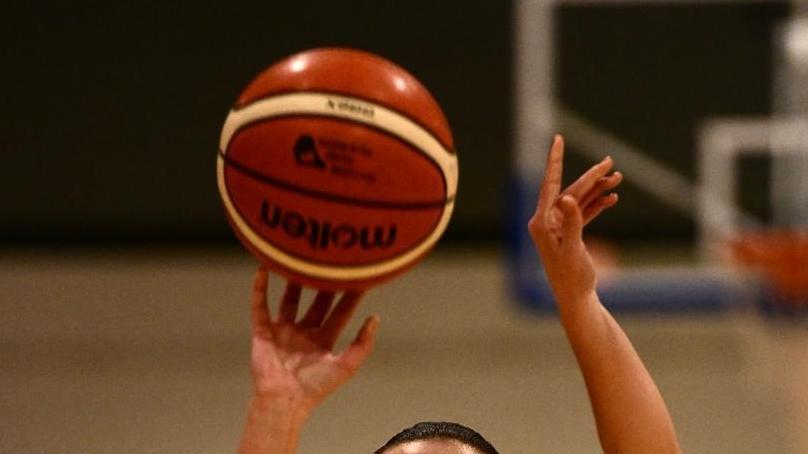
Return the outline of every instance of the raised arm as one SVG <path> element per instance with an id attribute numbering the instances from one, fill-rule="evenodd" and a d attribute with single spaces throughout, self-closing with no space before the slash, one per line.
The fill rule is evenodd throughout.
<path id="1" fill-rule="evenodd" d="M 562 192 L 561 185 L 564 144 L 561 136 L 556 136 L 549 153 L 536 211 L 529 223 L 529 231 L 539 253 L 555 297 L 560 318 L 584 378 L 595 417 L 600 443 L 605 453 L 676 453 L 680 450 L 672 421 L 660 392 L 625 333 L 601 303 L 596 292 L 596 276 L 592 260 L 582 239 L 582 227 L 601 212 L 617 202 L 616 194 L 609 193 L 622 179 L 618 172 L 609 175 L 613 162 L 608 157 L 593 167 Z"/>
<path id="2" fill-rule="evenodd" d="M 352 343 L 338 354 L 332 352 L 338 337 L 348 323 L 361 299 L 361 294 L 350 292 L 344 294 L 333 309 L 334 293 L 319 292 L 306 314 L 298 322 L 297 318 L 301 287 L 294 284 L 288 284 L 279 306 L 278 317 L 273 321 L 266 298 L 268 282 L 267 270 L 259 269 L 255 278 L 251 306 L 252 336 L 251 369 L 253 380 L 253 395 L 247 415 L 247 421 L 238 454 L 292 454 L 297 451 L 298 439 L 303 426 L 315 407 L 353 375 L 371 352 L 379 320 L 375 315 L 367 319 Z"/>

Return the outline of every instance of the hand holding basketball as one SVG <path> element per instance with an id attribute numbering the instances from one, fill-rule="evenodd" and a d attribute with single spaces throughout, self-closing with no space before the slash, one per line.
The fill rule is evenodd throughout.
<path id="1" fill-rule="evenodd" d="M 266 299 L 268 283 L 268 272 L 261 267 L 256 274 L 252 298 L 252 344 L 251 365 L 256 399 L 282 400 L 307 415 L 312 409 L 353 375 L 372 351 L 379 320 L 375 315 L 367 319 L 354 340 L 345 350 L 337 354 L 331 351 L 361 300 L 361 293 L 347 291 L 331 311 L 334 293 L 319 292 L 306 314 L 300 321 L 296 321 L 301 291 L 301 286 L 289 283 L 281 300 L 278 318 L 273 321 Z"/>
<path id="2" fill-rule="evenodd" d="M 606 209 L 617 203 L 617 195 L 609 192 L 621 182 L 623 176 L 618 172 L 608 175 L 613 163 L 608 157 L 591 168 L 562 192 L 561 189 L 564 147 L 563 137 L 556 135 L 549 153 L 536 211 L 528 224 L 529 231 L 541 257 L 550 283 L 559 302 L 576 300 L 581 296 L 594 292 L 596 284 L 594 265 L 582 238 L 583 227 Z"/>

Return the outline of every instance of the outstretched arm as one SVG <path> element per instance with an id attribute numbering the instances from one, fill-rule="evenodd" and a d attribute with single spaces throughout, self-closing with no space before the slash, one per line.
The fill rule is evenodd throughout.
<path id="1" fill-rule="evenodd" d="M 319 292 L 304 317 L 297 322 L 301 286 L 288 283 L 280 304 L 278 318 L 273 320 L 266 300 L 268 277 L 266 269 L 259 269 L 255 278 L 251 306 L 252 336 L 251 368 L 254 392 L 248 411 L 246 424 L 238 454 L 292 454 L 296 452 L 300 433 L 305 422 L 315 407 L 353 375 L 371 352 L 379 320 L 375 315 L 367 319 L 352 343 L 338 354 L 331 352 L 340 334 L 348 323 L 361 299 L 361 293 L 346 292 L 333 309 L 334 293 Z"/>
<path id="2" fill-rule="evenodd" d="M 600 301 L 596 292 L 596 276 L 592 260 L 582 239 L 583 226 L 600 213 L 617 202 L 617 194 L 606 194 L 621 181 L 620 173 L 608 174 L 612 166 L 611 158 L 607 158 L 593 167 L 562 192 L 561 183 L 564 144 L 561 136 L 556 136 L 550 151 L 536 211 L 529 223 L 529 231 L 541 257 L 555 297 L 560 318 L 584 378 L 593 410 L 601 444 L 605 453 L 679 453 L 680 449 L 670 415 L 659 391 L 627 336 Z"/>

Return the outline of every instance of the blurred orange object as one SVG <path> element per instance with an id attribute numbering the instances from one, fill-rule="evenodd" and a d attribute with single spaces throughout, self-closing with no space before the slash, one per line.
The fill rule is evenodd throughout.
<path id="1" fill-rule="evenodd" d="M 808 305 L 808 230 L 783 230 L 744 232 L 729 242 L 734 258 L 743 265 L 761 274 L 771 283 L 773 288 L 783 299 L 796 305 Z"/>

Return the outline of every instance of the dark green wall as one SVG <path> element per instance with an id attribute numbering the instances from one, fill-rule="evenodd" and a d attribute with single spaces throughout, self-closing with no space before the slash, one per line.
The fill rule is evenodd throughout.
<path id="1" fill-rule="evenodd" d="M 503 1 L 478 2 L 409 0 L 404 2 L 338 1 L 221 3 L 216 7 L 114 2 L 63 6 L 45 6 L 14 2 L 4 6 L 0 31 L 2 47 L 0 142 L 4 159 L 0 171 L 3 207 L 0 211 L 0 241 L 232 241 L 215 189 L 214 162 L 219 130 L 227 110 L 244 84 L 269 63 L 304 48 L 327 45 L 353 46 L 379 53 L 409 69 L 433 91 L 451 121 L 460 155 L 460 187 L 457 210 L 447 238 L 457 240 L 496 240 L 502 220 L 502 195 L 510 165 L 511 131 L 511 4 Z M 709 114 L 768 112 L 770 101 L 770 32 L 775 19 L 787 13 L 783 2 L 735 5 L 630 7 L 570 5 L 559 8 L 557 93 L 563 103 L 594 122 L 629 139 L 687 175 L 693 175 L 693 132 L 699 118 Z M 594 228 L 615 235 L 689 235 L 690 221 L 628 186 L 620 208 Z M 586 165 L 573 159 L 571 171 Z"/>
<path id="2" fill-rule="evenodd" d="M 456 239 L 494 238 L 499 224 L 498 196 L 510 162 L 510 6 L 507 2 L 409 1 L 403 2 L 351 1 L 252 2 L 219 2 L 217 7 L 197 6 L 177 7 L 170 3 L 108 2 L 82 6 L 40 7 L 17 2 L 4 6 L 1 40 L 4 44 L 2 127 L 3 165 L 0 170 L 4 206 L 0 216 L 0 237 L 4 240 L 130 241 L 231 240 L 216 190 L 214 166 L 220 127 L 232 102 L 245 84 L 263 68 L 278 59 L 302 49 L 327 45 L 352 46 L 376 52 L 406 67 L 429 87 L 444 108 L 455 133 L 461 172 L 460 196 L 449 236 Z"/>

